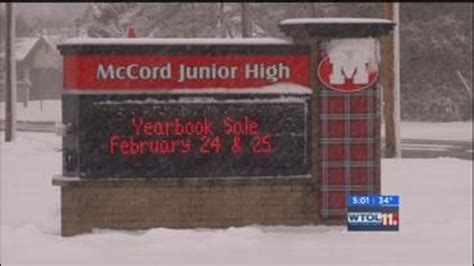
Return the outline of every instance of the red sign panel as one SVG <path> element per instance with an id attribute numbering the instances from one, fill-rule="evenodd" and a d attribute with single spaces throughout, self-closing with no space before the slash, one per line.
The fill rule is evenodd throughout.
<path id="1" fill-rule="evenodd" d="M 363 90 L 373 85 L 377 81 L 379 74 L 377 64 L 371 60 L 363 61 L 365 60 L 345 60 L 344 55 L 339 56 L 326 56 L 320 63 L 318 67 L 318 77 L 322 84 L 331 89 L 341 92 L 355 92 Z"/>
<path id="2" fill-rule="evenodd" d="M 310 86 L 310 64 L 308 55 L 220 55 L 216 56 L 200 55 L 193 56 L 187 55 L 76 55 L 64 57 L 64 89 L 90 90 L 99 89 L 173 89 L 188 88 L 192 89 L 207 88 L 240 88 L 264 86 L 280 82 L 289 82 L 306 86 Z"/>

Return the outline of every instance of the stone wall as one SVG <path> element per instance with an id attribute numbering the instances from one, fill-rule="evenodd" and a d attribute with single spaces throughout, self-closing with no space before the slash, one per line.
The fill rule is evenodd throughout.
<path id="1" fill-rule="evenodd" d="M 254 224 L 267 225 L 296 225 L 315 224 L 319 223 L 315 201 L 317 192 L 313 179 L 305 177 L 283 178 L 233 179 L 198 179 L 194 178 L 180 179 L 118 180 L 94 180 L 60 177 L 54 179 L 53 184 L 61 186 L 62 236 L 69 236 L 82 233 L 91 232 L 93 228 L 132 230 L 148 229 L 156 227 L 177 228 L 223 228 L 233 226 L 242 226 Z"/>

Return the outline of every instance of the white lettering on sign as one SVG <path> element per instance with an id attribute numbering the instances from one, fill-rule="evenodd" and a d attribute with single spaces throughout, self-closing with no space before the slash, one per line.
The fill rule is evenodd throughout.
<path id="1" fill-rule="evenodd" d="M 96 79 L 101 80 L 105 80 L 109 79 L 112 80 L 116 79 L 121 80 L 127 79 L 134 80 L 140 79 L 144 80 L 155 79 L 171 79 L 171 65 L 169 63 L 163 66 L 141 66 L 137 64 L 131 64 L 127 66 L 118 66 L 111 64 L 104 66 L 103 64 L 99 64 L 97 70 Z"/>
<path id="2" fill-rule="evenodd" d="M 271 82 L 275 82 L 281 79 L 286 79 L 290 78 L 290 69 L 287 65 L 280 63 L 268 66 L 264 64 L 247 64 L 245 67 L 245 79 L 266 79 Z"/>
<path id="3" fill-rule="evenodd" d="M 237 67 L 233 66 L 219 66 L 215 64 L 208 66 L 187 66 L 182 63 L 179 67 L 180 71 L 180 75 L 178 81 L 178 82 L 182 82 L 186 80 L 212 79 L 235 79 L 236 77 Z"/>
<path id="4" fill-rule="evenodd" d="M 367 69 L 369 61 L 368 57 L 363 51 L 359 51 L 355 52 L 345 50 L 347 51 L 340 51 L 329 55 L 329 59 L 332 66 L 332 72 L 329 78 L 330 84 L 337 85 L 341 85 L 345 83 L 346 79 L 352 79 L 354 84 L 367 84 L 369 81 L 369 73 Z"/>
<path id="5" fill-rule="evenodd" d="M 115 79 L 114 71 L 114 67 L 113 65 L 109 65 L 108 64 L 107 69 L 101 64 L 100 63 L 97 69 L 97 74 L 96 78 L 99 79 Z"/>
<path id="6" fill-rule="evenodd" d="M 125 66 L 110 64 L 98 64 L 96 75 L 96 80 L 135 80 L 139 79 L 143 80 L 158 79 L 172 79 L 172 65 L 169 63 L 162 66 L 144 66 L 137 64 L 130 64 Z M 177 81 L 181 83 L 187 80 L 213 80 L 218 79 L 225 80 L 238 78 L 239 68 L 236 66 L 221 65 L 213 64 L 205 66 L 188 66 L 184 64 L 177 65 Z M 245 79 L 264 80 L 271 82 L 275 82 L 291 78 L 291 70 L 289 66 L 283 63 L 275 64 L 245 64 L 242 72 Z"/>

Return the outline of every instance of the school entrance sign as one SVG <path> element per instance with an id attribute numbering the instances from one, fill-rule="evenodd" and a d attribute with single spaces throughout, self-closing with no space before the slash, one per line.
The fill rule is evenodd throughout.
<path id="1" fill-rule="evenodd" d="M 275 39 L 71 39 L 58 47 L 64 59 L 64 89 L 62 99 L 63 156 L 62 175 L 53 178 L 53 184 L 61 186 L 62 236 L 90 232 L 93 228 L 142 229 L 157 227 L 180 228 L 241 226 L 253 224 L 272 225 L 300 225 L 325 223 L 330 220 L 345 222 L 345 197 L 351 193 L 376 194 L 380 192 L 380 141 L 378 48 L 376 37 L 387 33 L 392 26 L 390 21 L 366 21 L 359 23 L 289 20 L 279 26 L 294 42 Z"/>

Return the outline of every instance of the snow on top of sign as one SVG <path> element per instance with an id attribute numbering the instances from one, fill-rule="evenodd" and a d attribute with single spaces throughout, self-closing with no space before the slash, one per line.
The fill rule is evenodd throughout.
<path id="1" fill-rule="evenodd" d="M 342 57 L 347 60 L 351 59 L 352 60 L 356 59 L 363 60 L 368 59 L 373 60 L 378 63 L 380 60 L 380 55 L 379 42 L 374 38 L 368 37 L 370 38 L 353 38 L 333 39 L 322 44 L 323 48 L 330 57 L 340 53 L 346 54 L 346 57 Z M 363 55 L 363 57 L 355 57 L 350 54 L 357 50 L 357 54 Z M 344 62 L 343 65 L 348 65 L 350 62 Z"/>
<path id="2" fill-rule="evenodd" d="M 276 38 L 71 38 L 62 43 L 64 45 L 82 45 L 86 44 L 95 45 L 111 45 L 115 44 L 134 45 L 261 45 L 284 44 L 291 44 L 288 41 Z"/>
<path id="3" fill-rule="evenodd" d="M 160 100 L 149 98 L 142 100 L 110 100 L 100 101 L 93 104 L 100 105 L 117 105 L 130 104 L 134 105 L 153 104 L 207 104 L 211 103 L 216 104 L 246 104 L 269 103 L 304 103 L 307 101 L 303 98 L 299 97 L 283 97 L 272 99 L 240 99 L 222 100 L 209 97 L 186 97 L 175 100 Z"/>
<path id="4" fill-rule="evenodd" d="M 293 83 L 278 83 L 274 84 L 261 87 L 241 88 L 220 88 L 198 89 L 175 89 L 165 91 L 168 93 L 229 93 L 233 93 L 237 94 L 241 93 L 262 94 L 311 94 L 312 90 L 307 87 Z"/>
<path id="5" fill-rule="evenodd" d="M 221 94 L 219 93 L 228 94 L 240 94 L 244 93 L 251 94 L 301 94 L 299 95 L 308 94 L 312 94 L 312 90 L 308 87 L 293 83 L 280 82 L 275 84 L 260 87 L 240 88 L 219 88 L 193 89 L 189 88 L 175 89 L 158 89 L 160 90 L 140 89 L 122 90 L 118 91 L 114 90 L 113 91 L 107 90 L 95 90 L 91 91 L 83 90 L 75 90 L 71 89 L 66 91 L 73 94 L 77 93 L 82 94 L 105 94 L 109 93 L 116 94 L 134 94 L 138 93 L 149 94 L 164 94 L 162 93 L 171 94 L 205 94 L 214 93 Z"/>
<path id="6" fill-rule="evenodd" d="M 349 17 L 345 18 L 337 18 L 330 17 L 326 18 L 305 18 L 287 19 L 280 22 L 280 25 L 285 25 L 308 24 L 373 24 L 390 24 L 394 23 L 390 20 L 377 18 L 353 18 Z"/>

